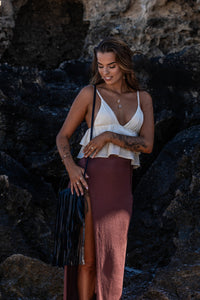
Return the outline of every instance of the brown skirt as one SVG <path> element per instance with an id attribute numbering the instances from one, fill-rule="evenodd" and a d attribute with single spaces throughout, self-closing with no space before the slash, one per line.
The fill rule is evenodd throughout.
<path id="1" fill-rule="evenodd" d="M 94 227 L 94 231 L 96 254 L 96 300 L 116 300 L 120 299 L 122 293 L 124 270 L 127 241 L 127 236 L 132 210 L 132 168 L 130 160 L 111 155 L 107 158 L 95 158 L 89 160 L 87 172 L 89 176 L 88 182 Z M 78 299 L 77 292 L 77 267 L 65 267 L 64 290 L 64 300 L 74 300 Z M 79 164 L 84 167 L 86 159 L 84 158 L 80 160 Z"/>

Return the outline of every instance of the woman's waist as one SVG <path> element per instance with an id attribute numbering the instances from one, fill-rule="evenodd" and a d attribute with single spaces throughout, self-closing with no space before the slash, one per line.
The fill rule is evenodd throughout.
<path id="1" fill-rule="evenodd" d="M 140 152 L 134 152 L 124 149 L 119 146 L 110 143 L 105 145 L 104 146 L 96 155 L 95 158 L 108 158 L 108 157 L 124 159 L 127 161 L 127 160 L 131 161 L 131 164 L 137 166 L 141 165 L 140 164 L 139 157 Z M 82 147 L 77 157 L 77 158 L 81 159 L 84 158 L 84 151 L 83 153 L 84 146 L 82 146 Z M 92 158 L 92 155 L 91 156 Z"/>
<path id="2" fill-rule="evenodd" d="M 107 156 L 109 157 L 99 157 L 97 156 L 93 158 L 89 158 L 89 162 L 88 165 L 94 164 L 94 165 L 96 164 L 103 167 L 107 167 L 110 166 L 114 168 L 114 169 L 120 166 L 122 166 L 126 167 L 131 166 L 131 159 L 124 158 L 114 154 L 112 155 Z M 78 165 L 79 165 L 84 168 L 86 164 L 87 160 L 87 158 L 83 157 L 78 160 Z"/>

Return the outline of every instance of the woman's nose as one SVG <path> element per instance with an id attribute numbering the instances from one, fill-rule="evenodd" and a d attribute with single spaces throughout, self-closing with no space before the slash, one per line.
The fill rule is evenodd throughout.
<path id="1" fill-rule="evenodd" d="M 109 69 L 108 68 L 104 68 L 104 74 L 108 74 L 109 73 Z"/>

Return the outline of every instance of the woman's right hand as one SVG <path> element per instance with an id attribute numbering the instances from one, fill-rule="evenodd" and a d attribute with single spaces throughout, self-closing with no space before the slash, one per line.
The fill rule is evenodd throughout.
<path id="1" fill-rule="evenodd" d="M 74 193 L 74 189 L 79 197 L 80 193 L 82 195 L 84 195 L 84 188 L 88 190 L 88 185 L 86 180 L 89 176 L 86 174 L 84 179 L 84 170 L 83 168 L 78 166 L 79 165 L 75 165 L 69 170 L 67 170 L 70 178 L 71 190 L 72 194 Z"/>

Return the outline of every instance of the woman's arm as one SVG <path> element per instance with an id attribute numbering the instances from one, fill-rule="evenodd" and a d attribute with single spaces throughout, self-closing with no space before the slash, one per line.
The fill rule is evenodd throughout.
<path id="1" fill-rule="evenodd" d="M 84 169 L 80 167 L 75 163 L 71 154 L 69 140 L 72 135 L 76 129 L 80 124 L 86 117 L 86 116 L 90 110 L 90 106 L 92 105 L 93 93 L 93 86 L 88 86 L 83 88 L 75 99 L 73 103 L 65 121 L 56 138 L 56 142 L 59 153 L 69 175 L 70 179 L 72 194 L 74 189 L 78 195 L 83 193 L 83 186 L 88 189 L 87 183 L 83 176 Z"/>
<path id="2" fill-rule="evenodd" d="M 137 137 L 133 137 L 119 134 L 110 132 L 108 134 L 108 141 L 121 147 L 131 151 L 136 152 L 151 153 L 152 149 L 152 147 L 148 147 L 147 142 L 146 142 L 144 137 L 139 136 Z"/>
<path id="3" fill-rule="evenodd" d="M 144 121 L 140 131 L 140 133 L 138 137 L 134 137 L 122 135 L 110 132 L 107 135 L 107 137 L 108 141 L 113 143 L 128 150 L 134 151 L 136 152 L 151 153 L 153 148 L 154 136 L 154 123 L 152 97 L 146 92 L 140 92 L 140 96 L 141 108 L 143 112 L 144 116 Z"/>
<path id="4" fill-rule="evenodd" d="M 140 92 L 141 108 L 143 112 L 144 116 L 144 121 L 138 137 L 127 136 L 107 131 L 101 134 L 90 141 L 84 149 L 84 153 L 85 157 L 89 156 L 89 155 L 93 154 L 92 157 L 95 157 L 96 155 L 102 148 L 105 144 L 110 142 L 121 147 L 131 151 L 147 153 L 151 153 L 153 148 L 154 136 L 154 123 L 152 97 L 146 92 Z"/>

